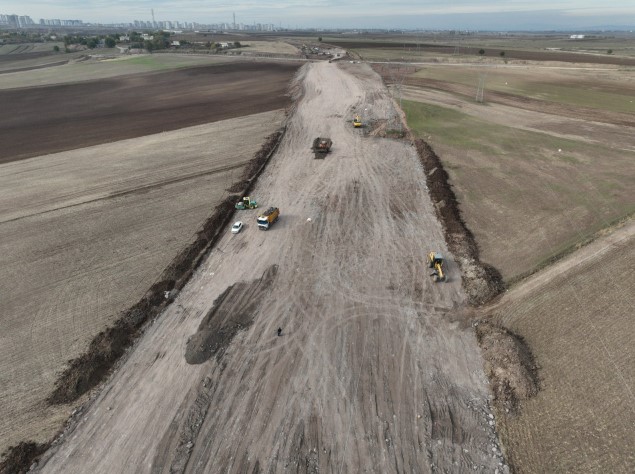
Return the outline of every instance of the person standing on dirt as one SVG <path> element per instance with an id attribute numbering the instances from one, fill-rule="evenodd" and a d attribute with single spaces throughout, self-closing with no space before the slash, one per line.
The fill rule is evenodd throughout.
<path id="1" fill-rule="evenodd" d="M 280 336 L 282 335 L 282 329 L 279 327 L 277 330 L 277 335 Z"/>

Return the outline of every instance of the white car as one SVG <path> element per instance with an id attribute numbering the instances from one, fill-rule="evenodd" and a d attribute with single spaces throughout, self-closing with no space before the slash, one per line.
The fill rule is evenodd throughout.
<path id="1" fill-rule="evenodd" d="M 239 221 L 238 221 L 234 223 L 231 229 L 231 233 L 236 234 L 240 232 L 242 230 L 243 226 L 243 222 Z"/>

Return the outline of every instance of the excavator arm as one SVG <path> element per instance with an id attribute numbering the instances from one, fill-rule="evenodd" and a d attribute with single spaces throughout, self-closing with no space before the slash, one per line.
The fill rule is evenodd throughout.
<path id="1" fill-rule="evenodd" d="M 444 281 L 445 279 L 445 274 L 443 273 L 442 264 L 438 263 L 436 263 L 435 266 L 435 272 L 437 279 L 437 281 Z"/>

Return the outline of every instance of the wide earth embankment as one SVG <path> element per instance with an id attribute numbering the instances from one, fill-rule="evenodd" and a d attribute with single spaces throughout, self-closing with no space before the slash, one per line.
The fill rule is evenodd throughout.
<path id="1" fill-rule="evenodd" d="M 415 149 L 409 142 L 368 136 L 350 124 L 353 111 L 367 109 L 366 121 L 387 122 L 399 115 L 380 79 L 366 64 L 308 63 L 301 78 L 304 94 L 288 123 L 287 132 L 254 189 L 261 204 L 280 207 L 280 219 L 268 232 L 257 230 L 254 211 L 244 211 L 246 227 L 239 235 L 224 234 L 185 288 L 148 331 L 64 440 L 39 461 L 42 472 L 281 472 L 288 468 L 305 472 L 380 472 L 493 471 L 503 463 L 488 414 L 488 391 L 473 330 L 458 310 L 466 303 L 458 269 L 447 247 L 426 188 L 426 178 Z M 435 285 L 424 262 L 427 248 L 446 253 L 450 281 Z M 333 138 L 333 150 L 323 159 L 314 159 L 310 146 L 317 135 Z M 219 327 L 227 341 L 215 339 Z"/>
<path id="2" fill-rule="evenodd" d="M 123 76 L 99 80 L 17 89 L 0 90 L 0 102 L 3 106 L 3 113 L 0 117 L 0 163 L 51 153 L 152 134 L 276 109 L 287 102 L 287 85 L 299 64 L 289 62 L 281 63 L 245 62 L 221 64 L 154 73 Z"/>
<path id="3" fill-rule="evenodd" d="M 71 410 L 68 406 L 49 407 L 45 402 L 66 362 L 82 353 L 95 335 L 116 319 L 119 312 L 136 303 L 176 255 L 195 238 L 196 231 L 226 196 L 232 183 L 241 179 L 243 170 L 268 136 L 283 124 L 288 98 L 282 92 L 270 105 L 270 111 L 178 130 L 0 164 L 0 248 L 2 275 L 0 282 L 0 310 L 3 331 L 0 335 L 0 452 L 20 441 L 31 439 L 44 443 L 59 429 Z M 216 116 L 214 107 L 209 107 L 208 120 L 222 118 L 223 110 Z M 75 137 L 74 148 L 82 146 L 82 137 Z M 287 71 L 287 83 L 294 72 Z"/>

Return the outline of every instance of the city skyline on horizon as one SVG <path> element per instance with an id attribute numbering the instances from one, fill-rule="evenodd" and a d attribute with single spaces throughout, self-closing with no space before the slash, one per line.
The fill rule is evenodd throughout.
<path id="1" fill-rule="evenodd" d="M 121 24 L 153 20 L 152 9 L 155 21 L 207 24 L 233 24 L 235 15 L 236 23 L 246 25 L 254 23 L 274 24 L 282 28 L 385 29 L 438 29 L 511 30 L 572 30 L 612 26 L 635 30 L 635 5 L 632 1 L 616 0 L 610 6 L 602 5 L 596 0 L 561 0 L 550 2 L 543 0 L 509 2 L 504 0 L 483 1 L 475 0 L 457 0 L 447 7 L 428 0 L 412 5 L 403 1 L 384 2 L 352 0 L 343 5 L 330 0 L 318 0 L 308 7 L 294 0 L 256 2 L 252 1 L 235 4 L 202 3 L 198 0 L 190 0 L 180 3 L 178 13 L 164 7 L 173 4 L 161 0 L 132 2 L 124 0 L 114 0 L 107 5 L 97 0 L 67 2 L 63 7 L 54 1 L 40 0 L 27 5 L 13 1 L 5 2 L 0 13 L 31 17 L 36 24 L 42 19 L 81 20 L 85 23 Z"/>

